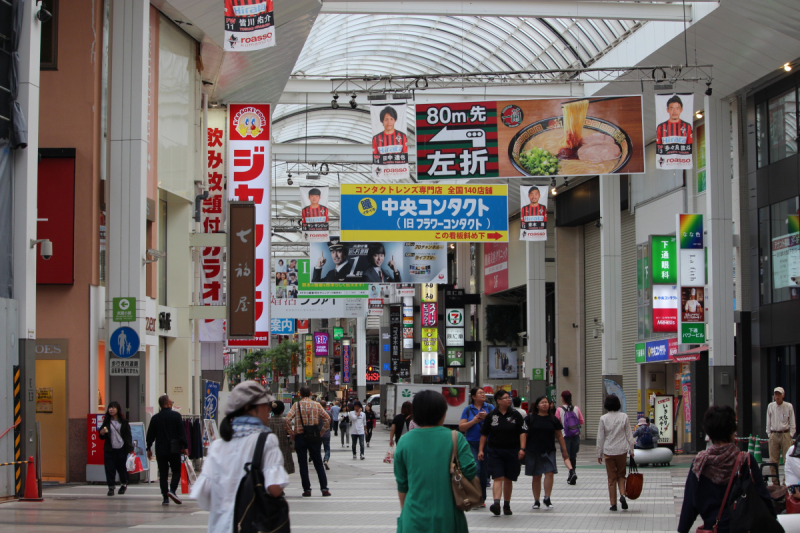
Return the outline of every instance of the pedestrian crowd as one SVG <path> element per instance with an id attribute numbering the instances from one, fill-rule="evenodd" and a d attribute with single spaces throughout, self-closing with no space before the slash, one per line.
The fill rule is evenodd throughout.
<path id="1" fill-rule="evenodd" d="M 569 390 L 562 391 L 560 406 L 543 395 L 530 404 L 528 412 L 505 390 L 496 391 L 493 406 L 482 388 L 471 388 L 468 405 L 462 410 L 457 431 L 444 427 L 449 404 L 441 393 L 429 389 L 415 394 L 388 423 L 390 451 L 385 462 L 392 462 L 400 504 L 397 532 L 468 532 L 465 511 L 486 507 L 487 488 L 492 487 L 489 509 L 494 516 L 512 516 L 512 492 L 521 473 L 531 478 L 532 511 L 554 509 L 552 494 L 560 460 L 567 471 L 566 483 L 577 485 L 577 459 L 585 418 Z M 209 515 L 208 531 L 289 530 L 289 512 L 283 491 L 297 468 L 305 498 L 313 496 L 309 465 L 313 465 L 322 497 L 331 496 L 328 480 L 331 437 L 340 436 L 342 447 L 351 447 L 353 460 L 364 460 L 378 417 L 369 403 L 315 400 L 308 385 L 300 387 L 299 400 L 288 409 L 257 382 L 247 381 L 236 386 L 230 394 L 217 439 L 212 442 L 190 495 Z M 711 442 L 693 461 L 686 482 L 677 532 L 688 533 L 699 515 L 706 531 L 731 532 L 731 524 L 743 521 L 740 498 L 747 497 L 748 512 L 758 517 L 759 532 L 781 531 L 773 501 L 755 455 L 738 451 L 736 414 L 730 406 L 710 406 L 703 418 L 703 428 Z M 633 481 L 635 452 L 656 448 L 661 437 L 658 428 L 645 417 L 639 417 L 633 430 L 618 396 L 607 395 L 597 429 L 596 452 L 598 463 L 605 465 L 610 511 L 626 510 L 642 489 Z M 181 458 L 188 452 L 184 425 L 168 394 L 159 398 L 160 411 L 151 418 L 146 437 L 147 457 L 152 460 L 154 444 L 163 504 L 182 503 L 176 492 L 181 478 Z M 788 487 L 787 505 L 800 505 L 800 437 L 794 440 L 796 430 L 793 406 L 784 399 L 784 389 L 777 387 L 767 410 L 770 462 L 785 462 L 785 482 Z M 127 491 L 129 465 L 135 455 L 130 426 L 118 401 L 110 403 L 97 434 L 103 440 L 108 495 L 123 494 Z M 781 484 L 777 471 L 772 472 L 773 485 Z"/>

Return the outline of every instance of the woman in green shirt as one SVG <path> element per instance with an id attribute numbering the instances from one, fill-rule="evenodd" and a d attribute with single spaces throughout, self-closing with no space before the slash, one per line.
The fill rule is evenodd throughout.
<path id="1" fill-rule="evenodd" d="M 452 431 L 443 426 L 448 404 L 442 394 L 434 391 L 424 391 L 415 395 L 413 402 L 413 419 L 417 427 L 398 442 L 394 458 L 394 472 L 398 487 L 401 510 L 397 529 L 397 533 L 467 533 L 468 529 L 465 513 L 456 507 L 452 491 L 449 470 L 449 463 L 452 450 Z M 463 435 L 458 433 L 458 454 L 464 476 L 469 480 L 475 477 L 477 468 L 468 443 Z"/>

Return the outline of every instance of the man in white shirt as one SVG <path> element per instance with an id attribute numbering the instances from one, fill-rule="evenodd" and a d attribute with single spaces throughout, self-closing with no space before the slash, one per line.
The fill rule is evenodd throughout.
<path id="1" fill-rule="evenodd" d="M 791 447 L 796 430 L 795 416 L 792 404 L 783 400 L 785 393 L 783 387 L 775 387 L 774 392 L 774 401 L 768 405 L 767 414 L 766 429 L 769 440 L 769 448 L 770 462 L 779 464 L 782 457 L 785 462 L 787 450 Z M 772 485 L 779 485 L 779 478 L 775 477 Z M 771 467 L 772 473 L 778 475 L 776 467 Z"/>

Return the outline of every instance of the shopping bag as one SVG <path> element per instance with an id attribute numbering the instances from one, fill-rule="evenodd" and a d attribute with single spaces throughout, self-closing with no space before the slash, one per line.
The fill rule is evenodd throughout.
<path id="1" fill-rule="evenodd" d="M 126 470 L 130 473 L 135 473 L 136 469 L 136 460 L 135 462 L 136 457 L 135 454 L 129 454 L 126 460 Z"/>
<path id="2" fill-rule="evenodd" d="M 181 471 L 180 479 L 181 491 L 182 494 L 189 494 L 189 484 L 188 473 L 186 465 L 187 465 L 187 460 L 186 456 L 182 456 Z"/>
<path id="3" fill-rule="evenodd" d="M 391 464 L 393 459 L 395 447 L 390 447 L 385 456 L 383 460 L 384 464 L 385 463 Z"/>
<path id="4" fill-rule="evenodd" d="M 184 463 L 186 468 L 189 484 L 192 485 L 196 482 L 197 478 L 195 471 L 193 467 L 193 464 L 191 460 L 187 458 Z"/>

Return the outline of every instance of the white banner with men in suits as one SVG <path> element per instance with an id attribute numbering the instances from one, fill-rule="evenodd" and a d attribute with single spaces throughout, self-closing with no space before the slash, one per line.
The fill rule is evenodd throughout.
<path id="1" fill-rule="evenodd" d="M 332 237 L 328 243 L 310 243 L 310 260 L 312 268 L 311 283 L 377 283 L 388 284 L 411 283 L 447 283 L 447 243 L 379 242 L 341 242 L 338 237 Z"/>

